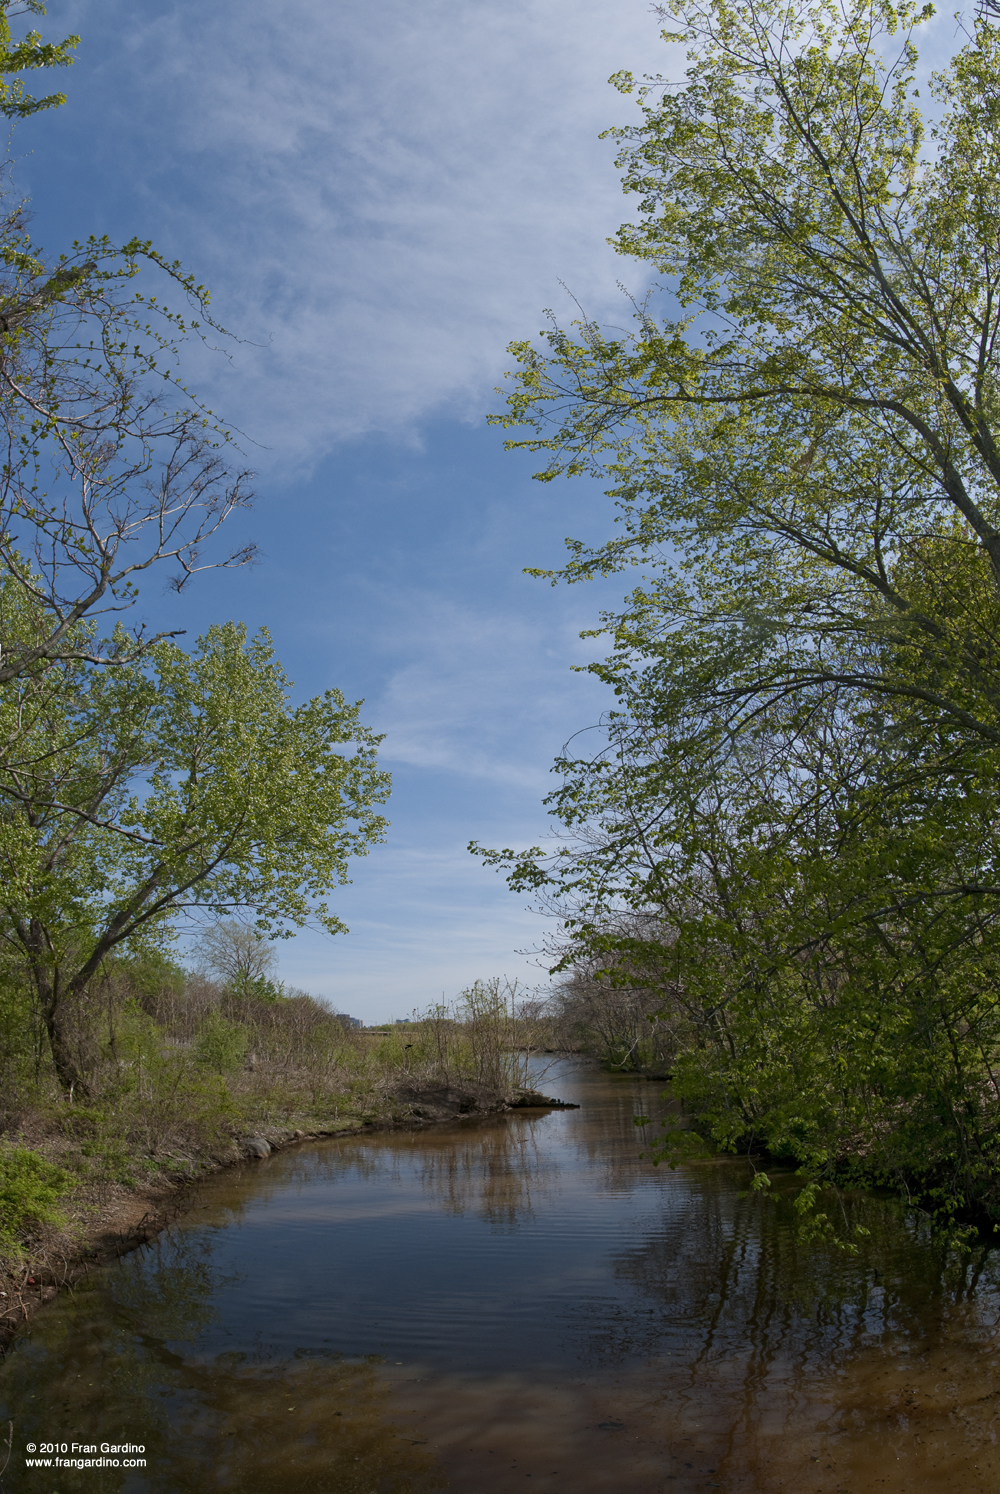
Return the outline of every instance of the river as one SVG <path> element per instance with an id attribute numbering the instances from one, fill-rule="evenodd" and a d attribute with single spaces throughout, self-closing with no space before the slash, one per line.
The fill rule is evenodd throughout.
<path id="1" fill-rule="evenodd" d="M 654 1494 L 720 1489 L 730 1494 L 994 1493 L 1000 1485 L 1000 1252 L 953 1253 L 932 1241 L 922 1218 L 869 1195 L 844 1200 L 849 1217 L 872 1231 L 857 1256 L 798 1241 L 782 1178 L 774 1202 L 748 1191 L 748 1164 L 727 1157 L 670 1170 L 645 1161 L 634 1116 L 662 1108 L 657 1085 L 559 1059 L 541 1082 L 580 1110 L 512 1113 L 429 1128 L 307 1143 L 200 1184 L 182 1217 L 156 1240 L 41 1311 L 9 1354 L 0 1376 L 0 1429 L 14 1427 L 2 1488 L 12 1494 L 187 1494 L 432 1494 Z M 141 1446 L 145 1468 L 27 1468 L 26 1444 L 90 1445 Z"/>

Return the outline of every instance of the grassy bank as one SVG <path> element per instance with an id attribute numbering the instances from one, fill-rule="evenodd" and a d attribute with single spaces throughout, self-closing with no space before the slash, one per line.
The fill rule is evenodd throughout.
<path id="1" fill-rule="evenodd" d="M 531 1017 L 517 1011 L 517 994 L 497 981 L 478 983 L 453 1003 L 386 1029 L 360 1029 L 305 993 L 284 992 L 265 983 L 253 989 L 190 975 L 161 959 L 112 967 L 74 1027 L 75 1059 L 87 1082 L 83 1094 L 61 1087 L 24 991 L 9 983 L 3 1014 L 4 1103 L 0 1158 L 0 1256 L 8 1331 L 87 1264 L 138 1242 L 165 1220 L 186 1185 L 213 1170 L 250 1158 L 263 1140 L 273 1148 L 301 1138 L 396 1124 L 415 1124 L 501 1109 L 517 1100 L 527 1085 L 526 1053 L 536 1036 Z"/>

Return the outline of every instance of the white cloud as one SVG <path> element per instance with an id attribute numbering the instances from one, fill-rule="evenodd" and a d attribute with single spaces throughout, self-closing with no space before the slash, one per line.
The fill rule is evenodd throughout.
<path id="1" fill-rule="evenodd" d="M 70 76 L 71 110 L 111 133 L 123 169 L 144 186 L 150 217 L 216 292 L 215 306 L 225 323 L 260 346 L 237 351 L 224 404 L 280 460 L 313 460 L 342 438 L 369 431 L 411 430 L 432 411 L 468 418 L 481 412 L 506 361 L 507 340 L 535 332 L 546 304 L 572 315 L 562 278 L 592 314 L 628 314 L 615 279 L 641 282 L 642 269 L 619 261 L 603 240 L 627 214 L 613 165 L 613 145 L 596 139 L 600 129 L 635 115 L 634 105 L 606 86 L 607 74 L 620 67 L 658 68 L 672 62 L 644 0 L 514 0 L 501 8 L 484 0 L 443 0 L 419 6 L 390 0 L 375 8 L 316 0 L 217 0 L 211 7 L 184 0 L 157 16 L 86 0 L 71 15 L 85 36 L 81 67 Z"/>
<path id="2" fill-rule="evenodd" d="M 575 609 L 549 609 L 539 617 L 535 608 L 472 607 L 451 599 L 408 592 L 383 619 L 387 643 L 398 659 L 377 702 L 373 725 L 387 734 L 383 753 L 387 761 L 449 771 L 521 787 L 541 796 L 552 786 L 547 763 L 564 742 L 567 721 L 580 724 L 597 719 L 607 703 L 605 690 L 591 677 L 570 672 L 569 662 L 584 662 L 594 654 L 593 644 L 585 646 L 577 636 L 584 619 L 572 616 Z"/>

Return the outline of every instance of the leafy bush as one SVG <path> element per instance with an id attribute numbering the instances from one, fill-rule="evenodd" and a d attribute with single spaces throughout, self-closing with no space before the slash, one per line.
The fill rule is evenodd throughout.
<path id="1" fill-rule="evenodd" d="M 69 1173 L 26 1148 L 3 1146 L 0 1150 L 0 1256 L 14 1263 L 24 1257 L 19 1238 L 28 1226 L 39 1223 L 63 1224 L 64 1216 L 57 1207 L 58 1201 L 74 1184 Z"/>
<path id="2" fill-rule="evenodd" d="M 206 1020 L 196 1045 L 196 1056 L 201 1064 L 218 1073 L 228 1072 L 240 1066 L 246 1057 L 249 1035 L 244 1028 L 228 1021 L 217 1012 L 211 1012 Z"/>

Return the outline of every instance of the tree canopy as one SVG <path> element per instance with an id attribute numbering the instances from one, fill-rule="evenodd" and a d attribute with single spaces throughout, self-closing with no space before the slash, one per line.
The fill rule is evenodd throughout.
<path id="1" fill-rule="evenodd" d="M 565 837 L 554 852 L 492 853 L 518 887 L 540 887 L 564 919 L 563 964 L 604 949 L 610 978 L 654 981 L 685 1016 L 678 1078 L 727 1145 L 754 1136 L 821 1173 L 860 1155 L 874 1172 L 930 1178 L 950 1209 L 990 1194 L 997 1144 L 997 774 L 1000 743 L 1000 410 L 997 393 L 1000 314 L 1000 32 L 985 18 L 931 83 L 928 119 L 915 80 L 918 30 L 932 11 L 882 3 L 733 5 L 714 0 L 672 12 L 667 37 L 689 46 L 686 82 L 612 80 L 642 108 L 642 122 L 616 130 L 625 189 L 640 196 L 639 215 L 616 236 L 621 253 L 653 264 L 682 314 L 656 318 L 658 293 L 640 306 L 631 336 L 584 322 L 514 346 L 520 368 L 503 423 L 535 427 L 515 443 L 547 454 L 543 480 L 586 471 L 610 479 L 621 530 L 597 548 L 574 542 L 558 578 L 572 582 L 637 566 L 643 574 L 622 611 L 603 620 L 614 651 L 592 667 L 617 695 L 592 754 L 559 762 L 563 784 L 551 800 Z"/>
<path id="2" fill-rule="evenodd" d="M 377 741 L 337 690 L 295 707 L 265 633 L 248 642 L 242 627 L 230 624 L 210 629 L 190 656 L 166 640 L 152 647 L 142 663 L 108 670 L 81 662 L 8 684 L 0 700 L 5 748 L 0 776 L 3 936 L 8 948 L 26 964 L 36 987 L 60 1077 L 66 1085 L 82 1083 L 80 1067 L 73 1057 L 71 1035 L 93 978 L 112 949 L 159 934 L 175 916 L 254 908 L 259 932 L 273 937 L 311 922 L 334 934 L 345 927 L 326 902 L 330 891 L 348 880 L 348 862 L 384 836 L 385 822 L 375 809 L 388 797 L 389 779 L 376 765 Z"/>

